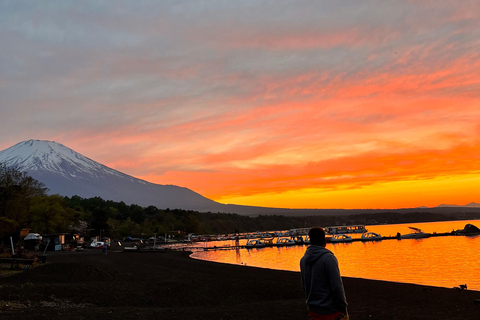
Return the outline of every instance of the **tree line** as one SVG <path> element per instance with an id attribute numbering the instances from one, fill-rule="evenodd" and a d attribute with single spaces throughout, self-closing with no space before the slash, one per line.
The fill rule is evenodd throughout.
<path id="1" fill-rule="evenodd" d="M 99 197 L 83 198 L 78 196 L 66 197 L 58 195 L 48 195 L 48 190 L 43 183 L 29 176 L 20 170 L 0 164 L 0 237 L 18 233 L 22 228 L 29 228 L 33 232 L 42 234 L 63 233 L 73 232 L 88 236 L 102 235 L 117 239 L 129 236 L 136 237 L 145 237 L 153 235 L 188 233 L 205 234 L 224 234 L 238 232 L 251 232 L 265 230 L 280 230 L 304 226 L 304 221 L 298 218 L 281 216 L 264 216 L 252 217 L 229 213 L 200 212 L 191 210 L 173 209 L 160 209 L 154 206 L 143 207 L 135 204 L 105 200 Z"/>
<path id="2" fill-rule="evenodd" d="M 362 224 L 424 222 L 456 219 L 457 217 L 441 214 L 419 212 L 405 213 L 383 212 L 342 216 L 320 216 L 294 217 L 279 215 L 244 216 L 233 213 L 218 213 L 176 209 L 160 209 L 154 206 L 143 207 L 135 204 L 105 200 L 99 197 L 83 198 L 76 196 L 68 197 L 47 194 L 48 190 L 45 185 L 19 170 L 0 164 L 0 238 L 18 233 L 24 227 L 41 234 L 64 233 L 78 233 L 85 236 L 108 236 L 115 239 L 129 237 L 149 237 L 155 234 L 160 235 L 166 234 L 175 235 L 191 233 L 200 234 L 230 234 L 236 232 L 248 232 L 282 230 L 305 227 Z M 466 218 L 479 217 L 475 214 Z"/>

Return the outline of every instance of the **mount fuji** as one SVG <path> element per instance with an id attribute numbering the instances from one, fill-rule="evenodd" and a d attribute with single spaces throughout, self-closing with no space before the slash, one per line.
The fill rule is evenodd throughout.
<path id="1" fill-rule="evenodd" d="M 165 208 L 192 210 L 203 212 L 229 212 L 226 205 L 221 204 L 207 198 L 187 188 L 171 185 L 163 185 L 151 183 L 128 175 L 108 167 L 88 158 L 57 142 L 37 140 L 29 140 L 17 144 L 0 152 L 0 163 L 4 163 L 9 167 L 14 167 L 22 171 L 26 171 L 28 175 L 45 184 L 51 194 L 58 194 L 69 197 L 77 195 L 83 198 L 89 198 L 98 196 L 106 200 L 122 201 L 128 204 L 135 204 L 143 206 L 153 205 L 161 209 Z"/>
<path id="2" fill-rule="evenodd" d="M 59 143 L 53 141 L 35 140 L 27 140 L 19 143 L 0 152 L 0 164 L 5 163 L 7 167 L 13 167 L 26 172 L 30 176 L 43 183 L 49 190 L 49 194 L 57 194 L 70 197 L 76 195 L 83 198 L 100 197 L 105 200 L 122 201 L 127 204 L 135 204 L 145 207 L 152 205 L 160 209 L 180 209 L 207 212 L 233 213 L 250 216 L 265 215 L 308 216 L 318 215 L 334 216 L 371 213 L 391 211 L 402 213 L 411 212 L 437 212 L 441 213 L 456 212 L 476 212 L 480 210 L 480 204 L 473 203 L 463 206 L 445 205 L 432 208 L 421 208 L 382 210 L 378 209 L 295 209 L 247 206 L 231 204 L 222 204 L 209 199 L 187 188 L 171 185 L 163 185 L 151 183 L 120 172 L 90 159 Z"/>

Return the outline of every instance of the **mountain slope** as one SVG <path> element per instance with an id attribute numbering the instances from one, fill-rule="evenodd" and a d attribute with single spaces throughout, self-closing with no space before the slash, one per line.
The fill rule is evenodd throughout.
<path id="1" fill-rule="evenodd" d="M 27 171 L 29 175 L 43 183 L 50 189 L 50 194 L 59 194 L 65 196 L 71 196 L 76 195 L 86 198 L 98 196 L 106 200 L 122 201 L 128 204 L 137 204 L 143 206 L 153 205 L 161 209 L 174 208 L 200 211 L 225 212 L 225 206 L 202 196 L 189 189 L 172 185 L 161 185 L 148 182 L 144 180 L 138 179 L 105 166 L 86 157 L 61 144 L 52 141 L 28 140 L 17 144 L 0 152 L 0 162 L 4 162 L 8 166 L 14 166 L 23 171 Z"/>
<path id="2" fill-rule="evenodd" d="M 217 212 L 234 213 L 251 216 L 264 215 L 307 216 L 321 215 L 326 216 L 336 216 L 385 212 L 395 212 L 399 213 L 414 212 L 436 212 L 440 213 L 459 212 L 477 212 L 480 208 L 480 204 L 473 202 L 464 206 L 444 205 L 434 208 L 394 209 L 390 210 L 376 209 L 294 209 L 259 207 L 228 204 L 224 205 L 206 198 L 187 188 L 170 185 L 161 185 L 152 183 L 133 177 L 110 168 L 84 156 L 61 144 L 52 141 L 28 140 L 17 144 L 0 152 L 0 163 L 4 163 L 8 166 L 14 166 L 23 171 L 27 171 L 29 175 L 43 183 L 50 189 L 49 194 L 58 194 L 69 197 L 76 195 L 85 198 L 98 196 L 106 200 L 122 201 L 128 204 L 137 204 L 143 206 L 153 205 L 161 209 L 174 208 L 204 212 Z"/>

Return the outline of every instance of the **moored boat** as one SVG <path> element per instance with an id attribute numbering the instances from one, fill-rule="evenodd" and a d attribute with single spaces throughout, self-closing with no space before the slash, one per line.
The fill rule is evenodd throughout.
<path id="1" fill-rule="evenodd" d="M 247 248 L 262 248 L 266 246 L 264 241 L 256 239 L 252 240 L 248 240 L 245 246 Z"/>
<path id="2" fill-rule="evenodd" d="M 427 238 L 431 236 L 431 235 L 432 234 L 423 232 L 421 229 L 413 227 L 408 227 L 413 230 L 413 232 L 409 234 L 401 235 L 401 239 L 414 239 Z"/>
<path id="3" fill-rule="evenodd" d="M 304 239 L 304 244 L 310 244 L 310 238 L 307 234 Z"/>
<path id="4" fill-rule="evenodd" d="M 298 236 L 293 237 L 293 241 L 294 240 L 296 244 L 304 244 L 305 242 L 304 238 L 302 236 L 298 235 Z"/>
<path id="5" fill-rule="evenodd" d="M 264 239 L 268 239 L 273 238 L 276 236 L 272 233 L 267 232 L 263 233 L 262 232 L 261 238 Z"/>
<path id="6" fill-rule="evenodd" d="M 267 248 L 268 247 L 274 246 L 274 238 L 266 238 L 262 239 L 262 240 Z"/>
<path id="7" fill-rule="evenodd" d="M 294 240 L 290 238 L 278 238 L 276 242 L 276 246 L 287 246 L 294 245 L 296 244 L 295 240 Z"/>
<path id="8" fill-rule="evenodd" d="M 332 234 L 330 235 L 339 234 L 362 233 L 368 232 L 364 225 L 351 225 L 349 226 L 335 226 L 325 227 L 324 229 L 327 234 Z"/>
<path id="9" fill-rule="evenodd" d="M 334 234 L 331 239 L 330 242 L 335 243 L 348 242 L 352 242 L 353 240 L 349 235 L 343 234 Z"/>
<path id="10" fill-rule="evenodd" d="M 381 235 L 373 232 L 367 232 L 362 234 L 361 239 L 363 241 L 378 241 L 383 239 Z"/>
<path id="11" fill-rule="evenodd" d="M 103 248 L 104 242 L 100 241 L 93 240 L 90 245 L 90 247 L 95 248 Z"/>

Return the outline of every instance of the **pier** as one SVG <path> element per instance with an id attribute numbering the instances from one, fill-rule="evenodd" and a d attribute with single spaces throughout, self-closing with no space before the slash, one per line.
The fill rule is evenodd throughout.
<path id="1" fill-rule="evenodd" d="M 210 239 L 207 237 L 198 237 L 196 241 L 188 241 L 149 246 L 148 244 L 138 248 L 134 247 L 134 251 L 146 252 L 165 251 L 212 251 L 227 250 L 250 249 L 259 249 L 267 247 L 285 247 L 301 245 L 310 245 L 309 240 L 307 235 L 309 228 L 302 228 L 278 232 L 267 232 L 251 234 L 239 234 L 227 236 L 214 236 Z M 414 227 L 408 227 L 413 231 L 405 234 L 396 233 L 396 235 L 382 236 L 373 232 L 368 232 L 364 226 L 328 227 L 324 230 L 332 230 L 333 227 L 338 233 L 332 234 L 327 233 L 326 238 L 327 243 L 335 244 L 340 243 L 363 242 L 374 242 L 390 240 L 418 240 L 433 237 L 462 236 L 475 236 L 480 235 L 480 229 L 471 224 L 467 224 L 463 229 L 446 232 L 436 233 L 438 232 L 426 233 L 419 229 Z M 127 247 L 123 251 L 131 251 L 133 248 Z M 247 243 L 240 244 L 240 240 L 247 240 Z M 231 240 L 232 244 L 225 242 Z"/>
<path id="2" fill-rule="evenodd" d="M 271 247 L 285 247 L 303 245 L 310 245 L 307 243 L 303 243 L 299 242 L 299 243 L 287 245 L 266 244 L 264 246 L 254 247 L 249 247 L 245 245 L 230 245 L 208 246 L 194 246 L 187 244 L 178 246 L 169 245 L 165 245 L 159 246 L 155 249 L 158 251 L 170 250 L 175 251 L 208 251 L 227 250 L 250 249 L 259 249 Z M 335 244 L 340 243 L 363 242 L 371 242 L 388 240 L 407 241 L 416 239 L 407 239 L 395 236 L 383 236 L 379 239 L 371 240 L 366 240 L 359 238 L 353 238 L 349 241 L 333 243 L 327 240 L 327 243 Z M 451 232 L 446 233 L 433 233 L 428 236 L 424 238 L 434 237 L 457 236 L 468 236 L 463 234 L 458 234 Z M 156 251 L 152 248 L 148 248 L 147 250 L 143 249 L 138 251 Z M 423 238 L 416 238 L 418 240 Z"/>

